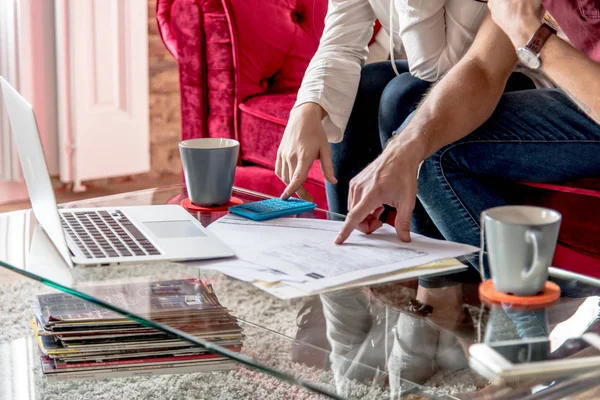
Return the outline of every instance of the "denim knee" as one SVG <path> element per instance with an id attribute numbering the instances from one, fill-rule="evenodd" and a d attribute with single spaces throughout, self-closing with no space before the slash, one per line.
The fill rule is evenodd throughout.
<path id="1" fill-rule="evenodd" d="M 357 96 L 355 102 L 362 100 L 364 98 L 369 99 L 374 96 L 377 97 L 378 102 L 382 92 L 385 87 L 393 78 L 395 76 L 389 62 L 379 62 L 364 65 L 361 69 L 360 81 L 358 87 Z M 408 65 L 402 62 L 397 62 L 396 65 L 400 72 L 408 71 Z"/>
<path id="2" fill-rule="evenodd" d="M 419 169 L 418 176 L 417 197 L 425 204 L 429 203 L 427 199 L 438 196 L 438 191 L 441 189 L 438 183 L 437 176 L 439 169 L 439 160 L 438 153 L 435 153 L 423 161 Z"/>
<path id="3" fill-rule="evenodd" d="M 407 118 L 416 108 L 431 84 L 413 76 L 407 72 L 399 75 L 390 81 L 382 92 L 379 107 L 379 129 L 382 145 L 392 136 L 393 132 L 399 128 Z"/>

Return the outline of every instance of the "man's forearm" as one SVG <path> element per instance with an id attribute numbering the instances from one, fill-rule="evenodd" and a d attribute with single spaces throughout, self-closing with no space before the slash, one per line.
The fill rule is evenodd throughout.
<path id="1" fill-rule="evenodd" d="M 495 109 L 503 92 L 509 72 L 505 76 L 490 76 L 477 60 L 471 59 L 462 61 L 454 68 L 433 88 L 419 107 L 413 118 L 396 140 L 400 142 L 410 142 L 415 143 L 422 153 L 423 159 L 427 158 L 442 147 L 455 141 L 469 134 L 487 120 Z"/>
<path id="2" fill-rule="evenodd" d="M 418 109 L 415 115 L 405 129 L 395 140 L 391 141 L 390 146 L 403 146 L 407 143 L 411 148 L 410 152 L 416 152 L 422 161 L 444 146 L 462 138 L 472 132 L 489 118 L 495 109 L 503 92 L 508 78 L 516 65 L 517 58 L 510 40 L 488 15 L 482 24 L 475 40 L 465 57 L 433 88 Z"/>
<path id="3" fill-rule="evenodd" d="M 542 62 L 542 68 L 545 74 L 564 90 L 564 92 L 579 106 L 581 110 L 598 123 L 600 123 L 600 64 L 596 63 L 558 37 L 553 35 L 546 43 L 540 55 Z"/>

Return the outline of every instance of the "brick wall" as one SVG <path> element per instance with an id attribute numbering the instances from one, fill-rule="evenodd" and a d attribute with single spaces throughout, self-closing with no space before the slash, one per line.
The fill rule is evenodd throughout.
<path id="1" fill-rule="evenodd" d="M 159 36 L 155 17 L 156 0 L 148 0 L 149 79 L 150 127 L 151 175 L 156 176 L 167 174 L 180 174 L 180 160 L 178 146 L 180 135 L 180 107 L 179 84 L 177 63 L 166 49 Z"/>

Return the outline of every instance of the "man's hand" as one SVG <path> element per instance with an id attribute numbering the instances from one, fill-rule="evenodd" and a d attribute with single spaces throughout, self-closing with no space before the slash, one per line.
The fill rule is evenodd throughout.
<path id="1" fill-rule="evenodd" d="M 275 171 L 277 175 L 287 186 L 281 197 L 283 199 L 287 199 L 297 192 L 300 197 L 306 200 L 312 201 L 310 194 L 304 189 L 303 185 L 308 175 L 309 170 L 315 160 L 320 159 L 323 173 L 326 179 L 333 184 L 337 183 L 334 173 L 329 144 L 321 121 L 323 117 L 324 111 L 317 103 L 305 103 L 294 109 L 291 114 L 281 142 L 278 149 Z"/>
<path id="2" fill-rule="evenodd" d="M 342 229 L 335 242 L 340 245 L 348 238 L 354 229 L 358 229 L 363 232 L 369 234 L 379 228 L 382 224 L 378 219 L 382 212 L 385 204 L 396 208 L 397 214 L 395 222 L 395 227 L 399 238 L 405 242 L 410 242 L 410 222 L 415 203 L 417 188 L 417 174 L 419 165 L 423 158 L 424 151 L 420 145 L 415 142 L 402 141 L 402 138 L 395 138 L 388 145 L 381 155 L 351 181 L 348 202 L 349 213 Z"/>
<path id="3" fill-rule="evenodd" d="M 410 221 L 415 202 L 417 187 L 417 173 L 420 162 L 445 146 L 466 136 L 486 121 L 494 111 L 502 94 L 508 78 L 516 65 L 517 57 L 509 37 L 487 15 L 474 42 L 463 59 L 434 86 L 400 135 L 389 142 L 382 154 L 352 181 L 349 196 L 349 215 L 335 243 L 342 244 L 354 229 L 360 229 L 367 233 L 377 226 L 376 220 L 383 204 L 396 207 L 397 215 L 395 223 L 398 235 L 402 241 L 410 241 Z M 515 0 L 501 0 L 512 4 Z M 518 2 L 527 2 L 535 0 L 518 0 Z"/>
<path id="4" fill-rule="evenodd" d="M 541 25 L 541 21 L 545 12 L 540 0 L 489 0 L 488 5 L 493 20 L 506 34 L 510 39 L 515 49 L 525 45 Z"/>

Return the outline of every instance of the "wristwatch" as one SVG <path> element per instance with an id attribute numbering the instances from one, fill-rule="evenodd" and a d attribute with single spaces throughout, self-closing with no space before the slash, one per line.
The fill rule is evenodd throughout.
<path id="1" fill-rule="evenodd" d="M 556 34 L 556 30 L 544 22 L 540 27 L 526 44 L 516 50 L 517 55 L 520 61 L 527 67 L 534 70 L 539 69 L 541 65 L 541 61 L 539 55 L 545 43 L 551 35 Z"/>

